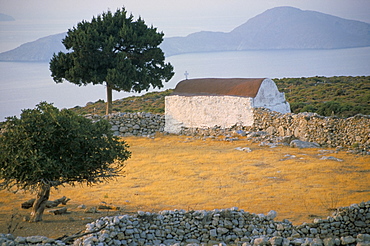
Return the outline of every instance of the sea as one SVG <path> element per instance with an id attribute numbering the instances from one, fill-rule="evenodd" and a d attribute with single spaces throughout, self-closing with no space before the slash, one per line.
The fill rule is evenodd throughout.
<path id="1" fill-rule="evenodd" d="M 163 88 L 152 88 L 148 91 L 159 91 L 174 88 L 180 80 L 198 78 L 294 78 L 320 76 L 370 76 L 370 47 L 321 50 L 270 50 L 196 53 L 184 54 L 167 57 L 166 61 L 171 63 L 174 67 L 175 74 L 171 80 L 165 83 Z M 45 101 L 53 104 L 59 108 L 71 108 L 77 106 L 84 106 L 89 102 L 94 102 L 100 99 L 106 100 L 106 90 L 104 85 L 89 85 L 80 87 L 68 82 L 58 84 L 53 81 L 50 74 L 48 63 L 16 62 L 0 62 L 0 121 L 4 121 L 9 116 L 19 116 L 23 109 L 34 108 L 36 104 Z M 131 96 L 137 96 L 147 93 L 146 91 L 141 93 L 113 92 L 113 100 Z"/>

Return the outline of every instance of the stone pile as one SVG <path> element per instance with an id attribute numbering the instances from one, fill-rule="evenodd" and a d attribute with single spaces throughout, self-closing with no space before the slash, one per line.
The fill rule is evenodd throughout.
<path id="1" fill-rule="evenodd" d="M 110 217 L 104 217 L 86 225 L 86 233 L 93 232 L 75 240 L 73 245 L 161 245 L 237 245 L 246 246 L 251 245 L 256 246 L 260 245 L 283 246 L 326 246 L 345 245 L 370 246 L 370 201 L 342 208 L 338 208 L 333 214 L 325 219 L 316 219 L 311 223 L 304 223 L 295 227 L 289 220 L 273 221 L 278 214 L 274 211 L 270 211 L 267 215 L 261 214 L 253 214 L 237 208 L 207 211 L 203 210 L 195 211 L 176 210 L 153 213 L 139 211 L 134 216 L 125 215 Z M 65 245 L 62 241 L 58 241 L 39 236 L 14 238 L 11 234 L 0 234 L 0 245 Z"/>
<path id="2" fill-rule="evenodd" d="M 244 134 L 243 132 L 248 132 L 249 128 L 250 127 L 246 127 L 238 125 L 234 125 L 233 127 L 229 128 L 221 128 L 220 126 L 216 126 L 208 128 L 192 128 L 182 127 L 179 133 L 179 135 L 193 136 L 204 137 L 215 137 L 226 136 L 230 136 L 237 132 Z"/>
<path id="3" fill-rule="evenodd" d="M 108 116 L 88 115 L 84 116 L 94 121 L 97 121 L 101 119 L 107 119 L 112 126 L 112 130 L 114 131 L 114 135 L 119 136 L 148 136 L 153 135 L 157 132 L 163 132 L 164 130 L 165 120 L 164 115 L 139 112 L 134 113 L 120 113 L 112 114 Z"/>
<path id="4" fill-rule="evenodd" d="M 59 240 L 56 240 L 48 238 L 44 236 L 38 236 L 20 237 L 15 237 L 11 234 L 0 234 L 0 245 L 3 246 L 26 246 L 30 245 L 55 246 L 62 246 L 66 245 L 65 243 Z"/>

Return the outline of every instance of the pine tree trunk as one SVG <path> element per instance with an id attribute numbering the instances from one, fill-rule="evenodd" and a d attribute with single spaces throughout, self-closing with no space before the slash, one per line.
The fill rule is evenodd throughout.
<path id="1" fill-rule="evenodd" d="M 42 221 L 42 216 L 46 205 L 50 195 L 50 187 L 49 185 L 41 184 L 37 193 L 35 202 L 33 204 L 31 215 L 30 222 L 35 222 Z"/>
<path id="2" fill-rule="evenodd" d="M 106 115 L 111 114 L 112 112 L 112 88 L 109 83 L 106 83 L 107 92 L 107 96 L 106 111 Z"/>

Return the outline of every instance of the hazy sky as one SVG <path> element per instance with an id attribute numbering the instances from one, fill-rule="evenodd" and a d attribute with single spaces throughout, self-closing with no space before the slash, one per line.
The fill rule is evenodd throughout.
<path id="1" fill-rule="evenodd" d="M 370 0 L 189 0 L 185 1 L 167 0 L 56 0 L 0 0 L 0 12 L 12 16 L 18 20 L 30 21 L 34 21 L 36 27 L 45 23 L 56 23 L 52 34 L 65 31 L 83 19 L 90 20 L 95 14 L 95 16 L 109 9 L 113 11 L 123 6 L 136 17 L 140 15 L 145 20 L 147 24 L 151 24 L 164 32 L 167 37 L 176 36 L 184 36 L 190 33 L 203 30 L 218 31 L 230 31 L 237 26 L 242 24 L 256 15 L 268 9 L 279 6 L 290 6 L 297 7 L 304 10 L 313 10 L 349 19 L 353 19 L 363 21 L 370 23 Z"/>

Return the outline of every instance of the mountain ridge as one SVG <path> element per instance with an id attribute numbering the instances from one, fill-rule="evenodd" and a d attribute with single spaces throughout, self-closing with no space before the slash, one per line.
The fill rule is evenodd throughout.
<path id="1" fill-rule="evenodd" d="M 166 55 L 171 55 L 196 52 L 210 52 L 216 49 L 220 51 L 257 50 L 270 49 L 329 49 L 363 47 L 370 46 L 370 24 L 363 22 L 353 20 L 349 20 L 315 11 L 306 10 L 302 10 L 292 7 L 277 7 L 268 10 L 250 19 L 243 24 L 226 33 L 206 32 L 197 32 L 181 38 L 168 38 L 163 41 L 162 48 L 166 51 Z"/>
<path id="2" fill-rule="evenodd" d="M 284 6 L 269 9 L 240 25 L 229 32 L 222 32 L 202 31 L 190 34 L 184 37 L 175 37 L 165 38 L 163 42 L 160 46 L 167 57 L 185 53 L 209 52 L 232 51 L 255 50 L 296 49 L 333 49 L 363 47 L 370 46 L 370 24 L 364 22 L 346 19 L 331 15 L 309 10 L 302 10 L 297 8 Z M 41 38 L 35 41 L 23 44 L 12 50 L 0 53 L 0 61 L 25 61 L 42 62 L 49 61 L 54 53 L 61 51 L 66 52 L 61 40 L 65 37 L 66 33 L 61 33 Z"/>
<path id="3" fill-rule="evenodd" d="M 28 62 L 45 62 L 50 60 L 53 54 L 60 51 L 65 52 L 67 51 L 61 41 L 65 37 L 66 33 L 61 33 L 52 35 L 40 38 L 34 41 L 25 43 L 14 49 L 4 52 L 0 53 L 0 61 Z"/>

